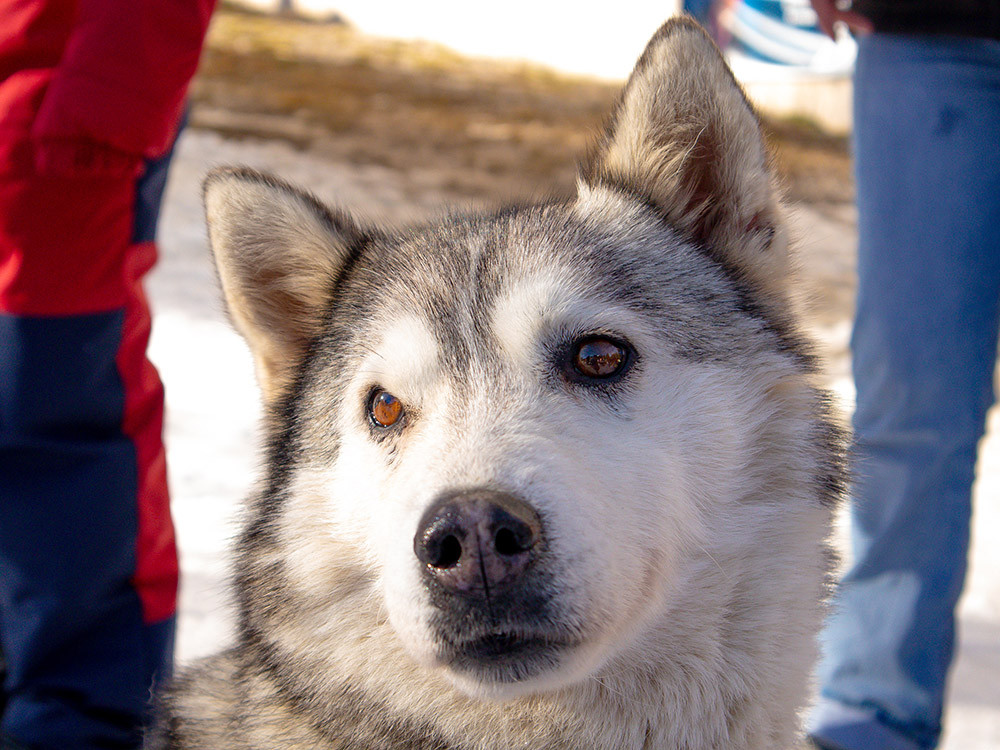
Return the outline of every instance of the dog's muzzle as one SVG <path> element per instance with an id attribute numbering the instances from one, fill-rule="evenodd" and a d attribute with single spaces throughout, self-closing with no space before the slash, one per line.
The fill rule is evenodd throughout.
<path id="1" fill-rule="evenodd" d="M 547 549 L 543 520 L 529 504 L 512 495 L 487 488 L 447 493 L 434 502 L 423 515 L 414 538 L 414 551 L 424 570 L 424 577 L 435 612 L 432 623 L 439 645 L 439 656 L 454 669 L 492 683 L 519 682 L 558 665 L 562 651 L 573 646 L 576 638 L 555 624 L 559 619 L 554 610 L 552 578 L 546 560 Z"/>

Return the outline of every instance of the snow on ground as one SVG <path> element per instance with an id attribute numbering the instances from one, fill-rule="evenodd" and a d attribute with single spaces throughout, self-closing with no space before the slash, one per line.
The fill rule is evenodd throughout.
<path id="1" fill-rule="evenodd" d="M 332 163 L 280 143 L 225 140 L 215 134 L 192 130 L 185 133 L 176 156 L 161 223 L 161 263 L 148 282 L 155 320 L 150 352 L 167 387 L 167 447 L 183 576 L 177 652 L 181 662 L 214 652 L 229 640 L 233 620 L 226 592 L 226 546 L 234 535 L 240 504 L 258 476 L 258 403 L 249 352 L 224 318 L 207 249 L 200 200 L 200 181 L 213 165 L 243 164 L 269 170 L 313 190 L 324 199 L 356 208 L 366 215 L 397 220 L 414 217 L 436 202 L 434 195 L 423 195 L 420 207 L 406 200 L 405 177 L 386 169 Z M 961 647 L 952 682 L 952 704 L 943 750 L 991 750 L 1000 747 L 1000 489 L 1000 441 L 990 436 L 983 444 L 969 585 L 961 607 Z M 825 284 L 850 284 L 853 226 L 850 210 L 832 214 L 800 206 L 795 213 L 800 226 L 808 228 L 808 258 L 823 259 L 833 276 Z M 851 393 L 844 356 L 848 327 L 843 320 L 815 332 L 833 356 L 833 388 L 847 401 Z M 990 435 L 1000 434 L 1000 415 L 995 410 L 990 419 Z"/>

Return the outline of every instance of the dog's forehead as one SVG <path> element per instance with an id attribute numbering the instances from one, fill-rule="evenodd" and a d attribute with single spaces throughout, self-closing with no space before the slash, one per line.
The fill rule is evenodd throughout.
<path id="1" fill-rule="evenodd" d="M 373 243 L 360 256 L 335 303 L 332 318 L 350 338 L 360 335 L 368 346 L 393 322 L 403 318 L 420 319 L 456 368 L 466 367 L 494 342 L 524 346 L 540 327 L 543 316 L 586 334 L 585 328 L 630 334 L 615 322 L 636 320 L 679 356 L 691 359 L 734 360 L 764 342 L 756 340 L 772 326 L 748 307 L 746 297 L 718 263 L 667 225 L 654 209 L 624 196 L 590 196 L 572 203 L 513 208 L 487 215 L 453 216 L 427 228 Z"/>
<path id="2" fill-rule="evenodd" d="M 344 300 L 352 307 L 363 304 L 367 320 L 393 321 L 417 317 L 433 328 L 440 341 L 453 351 L 493 337 L 498 323 L 509 317 L 586 315 L 585 309 L 636 303 L 644 284 L 619 284 L 625 272 L 635 273 L 650 262 L 638 256 L 644 247 L 636 225 L 602 226 L 588 221 L 569 206 L 553 205 L 512 209 L 485 216 L 455 216 L 429 228 L 370 247 L 354 273 L 353 288 Z M 669 239 L 669 232 L 662 227 L 656 231 Z M 647 297 L 659 294 L 650 288 Z"/>
<path id="3" fill-rule="evenodd" d="M 620 211 L 611 222 L 607 214 L 592 216 L 574 203 L 513 208 L 483 216 L 454 216 L 423 230 L 375 245 L 365 254 L 363 276 L 368 287 L 384 285 L 392 298 L 380 298 L 374 310 L 423 310 L 435 318 L 458 314 L 481 316 L 496 307 L 499 301 L 530 289 L 538 300 L 551 296 L 553 304 L 568 297 L 595 296 L 619 299 L 626 304 L 647 304 L 647 298 L 663 296 L 657 277 L 676 275 L 664 267 L 672 264 L 683 242 L 667 225 L 640 210 Z"/>

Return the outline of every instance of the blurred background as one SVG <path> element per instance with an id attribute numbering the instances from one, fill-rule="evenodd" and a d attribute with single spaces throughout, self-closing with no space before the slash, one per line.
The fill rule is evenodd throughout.
<path id="1" fill-rule="evenodd" d="M 210 653 L 226 643 L 232 622 L 226 591 L 226 547 L 235 532 L 241 502 L 258 477 L 259 406 L 248 351 L 224 318 L 207 247 L 201 206 L 200 181 L 213 165 L 242 164 L 273 172 L 371 220 L 394 224 L 418 221 L 450 207 L 462 209 L 526 197 L 570 193 L 577 164 L 650 35 L 681 3 L 627 0 L 601 5 L 512 0 L 497 4 L 347 0 L 243 0 L 223 3 L 213 20 L 199 73 L 192 86 L 189 125 L 177 146 L 160 227 L 161 260 L 148 285 L 155 315 L 151 352 L 167 388 L 167 446 L 183 573 L 178 648 L 181 661 Z M 734 69 L 764 117 L 764 127 L 791 207 L 805 320 L 828 363 L 829 383 L 846 415 L 853 400 L 847 344 L 853 310 L 855 227 L 849 149 L 852 40 L 830 41 L 816 32 L 807 0 L 730 0 L 719 3 L 689 0 L 687 9 L 706 22 L 729 55 Z M 952 706 L 943 747 L 947 750 L 1000 748 L 1000 449 L 998 416 L 994 412 L 980 462 L 971 574 L 961 609 L 961 646 L 952 681 Z"/>

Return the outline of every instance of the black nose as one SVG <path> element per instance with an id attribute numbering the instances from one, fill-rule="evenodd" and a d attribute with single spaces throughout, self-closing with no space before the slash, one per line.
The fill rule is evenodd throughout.
<path id="1" fill-rule="evenodd" d="M 517 582 L 540 550 L 542 538 L 541 522 L 537 513 L 523 501 L 511 495 L 490 490 L 476 490 L 449 494 L 439 499 L 424 513 L 414 539 L 414 549 L 419 560 L 427 566 L 428 573 L 444 588 L 455 593 L 474 598 L 487 598 Z"/>

